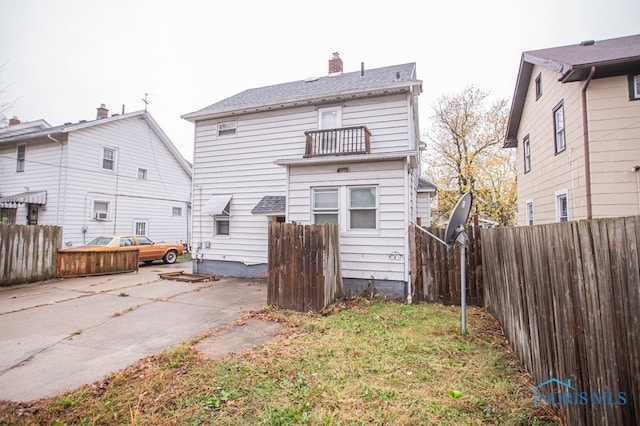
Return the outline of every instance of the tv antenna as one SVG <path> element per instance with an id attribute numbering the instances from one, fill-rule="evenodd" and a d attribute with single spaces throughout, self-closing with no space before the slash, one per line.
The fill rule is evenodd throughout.
<path id="1" fill-rule="evenodd" d="M 141 98 L 141 99 L 145 106 L 144 109 L 145 112 L 147 112 L 147 108 L 150 103 L 150 102 L 148 99 L 149 96 L 154 96 L 154 94 L 150 94 L 146 93 L 144 94 L 144 98 Z"/>
<path id="2" fill-rule="evenodd" d="M 465 231 L 465 225 L 468 219 L 473 200 L 472 194 L 468 191 L 457 202 L 450 216 L 445 232 L 443 240 L 425 229 L 417 225 L 419 229 L 431 236 L 451 249 L 458 241 L 461 246 L 460 254 L 461 270 L 461 329 L 462 333 L 466 333 L 466 247 L 469 240 Z"/>

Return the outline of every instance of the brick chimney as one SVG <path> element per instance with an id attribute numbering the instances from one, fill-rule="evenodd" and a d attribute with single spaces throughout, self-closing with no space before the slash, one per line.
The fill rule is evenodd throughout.
<path id="1" fill-rule="evenodd" d="M 334 51 L 332 59 L 329 60 L 329 75 L 338 75 L 343 73 L 343 62 L 341 58 L 339 57 L 339 53 Z"/>
<path id="2" fill-rule="evenodd" d="M 97 115 L 96 119 L 103 119 L 108 117 L 108 112 L 110 111 L 106 108 L 105 104 L 101 104 L 99 108 L 97 108 Z"/>
<path id="3" fill-rule="evenodd" d="M 9 120 L 9 126 L 11 126 L 21 124 L 21 122 L 16 115 Z"/>

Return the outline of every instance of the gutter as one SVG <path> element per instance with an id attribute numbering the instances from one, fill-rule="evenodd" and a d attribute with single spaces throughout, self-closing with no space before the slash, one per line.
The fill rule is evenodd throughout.
<path id="1" fill-rule="evenodd" d="M 596 67 L 592 66 L 589 75 L 583 85 L 581 90 L 582 106 L 583 130 L 584 155 L 585 167 L 585 190 L 587 213 L 587 221 L 592 219 L 591 181 L 590 174 L 590 162 L 589 139 L 587 108 L 587 99 L 586 91 L 596 71 Z"/>

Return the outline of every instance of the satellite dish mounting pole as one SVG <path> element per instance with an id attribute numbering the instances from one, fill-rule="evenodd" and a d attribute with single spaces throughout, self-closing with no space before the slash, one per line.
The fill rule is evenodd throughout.
<path id="1" fill-rule="evenodd" d="M 466 335 L 466 250 L 468 238 L 463 228 L 458 238 L 458 242 L 460 242 L 461 246 L 460 254 L 461 270 L 461 332 Z"/>

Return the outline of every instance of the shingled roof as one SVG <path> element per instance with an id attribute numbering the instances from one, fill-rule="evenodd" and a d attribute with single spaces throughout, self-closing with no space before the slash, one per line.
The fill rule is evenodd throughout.
<path id="1" fill-rule="evenodd" d="M 640 34 L 599 41 L 585 41 L 579 44 L 549 48 L 523 52 L 515 88 L 509 119 L 504 148 L 517 147 L 517 133 L 534 65 L 543 67 L 559 73 L 559 82 L 568 83 L 587 79 L 593 66 L 595 68 L 594 79 L 627 74 L 633 70 L 637 71 L 640 67 Z"/>
<path id="2" fill-rule="evenodd" d="M 182 118 L 192 121 L 208 118 L 303 105 L 324 102 L 336 99 L 354 98 L 376 94 L 396 93 L 406 91 L 413 86 L 421 87 L 422 82 L 416 79 L 416 67 L 415 62 L 397 65 L 321 77 L 314 77 L 303 80 L 250 89 L 244 91 L 194 112 L 183 115 Z"/>

